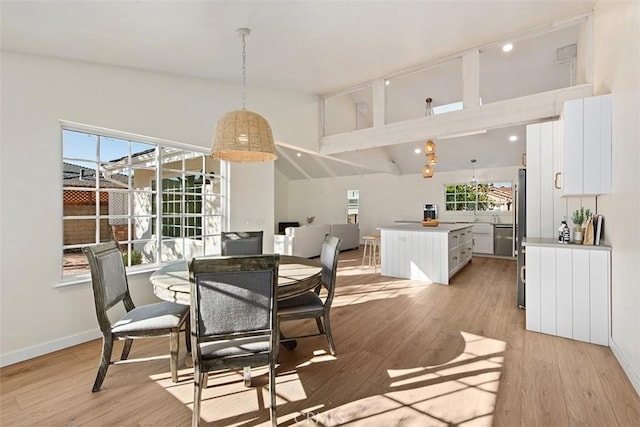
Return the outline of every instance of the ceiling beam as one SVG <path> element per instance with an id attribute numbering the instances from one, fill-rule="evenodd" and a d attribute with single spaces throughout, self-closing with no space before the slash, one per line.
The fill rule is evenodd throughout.
<path id="1" fill-rule="evenodd" d="M 447 113 L 425 117 L 344 133 L 322 137 L 320 141 L 320 152 L 325 155 L 341 153 L 423 140 L 443 138 L 453 134 L 467 133 L 538 122 L 556 117 L 561 114 L 564 102 L 567 100 L 593 96 L 593 84 L 583 84 L 570 87 L 492 103 Z"/>
<path id="2" fill-rule="evenodd" d="M 283 147 L 298 151 L 299 152 L 309 154 L 319 158 L 333 161 L 353 166 L 359 169 L 365 169 L 397 175 L 401 175 L 401 172 L 396 164 L 388 160 L 373 158 L 369 156 L 353 156 L 353 159 L 344 159 L 289 144 L 276 141 L 275 143 L 277 147 Z"/>
<path id="3" fill-rule="evenodd" d="M 375 157 L 359 151 L 349 151 L 351 152 L 340 153 L 340 159 L 351 161 L 355 165 L 362 168 L 384 172 L 395 175 L 401 175 L 402 173 L 399 168 L 394 162 Z"/>
<path id="4" fill-rule="evenodd" d="M 312 177 L 295 161 L 281 148 L 277 146 L 276 145 L 276 149 L 277 153 L 285 159 L 309 181 L 313 181 L 313 177 Z"/>

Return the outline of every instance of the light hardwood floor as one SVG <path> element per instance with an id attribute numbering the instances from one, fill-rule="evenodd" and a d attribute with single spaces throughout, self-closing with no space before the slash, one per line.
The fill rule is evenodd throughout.
<path id="1" fill-rule="evenodd" d="M 371 269 L 360 270 L 361 250 L 343 252 L 340 257 L 337 290 L 331 317 L 338 356 L 330 357 L 324 337 L 301 340 L 293 352 L 281 348 L 277 382 L 279 425 L 437 426 L 442 425 L 551 426 L 640 426 L 640 400 L 609 348 L 525 331 L 524 312 L 516 307 L 515 261 L 477 257 L 454 277 L 449 287 L 380 276 Z M 90 393 L 97 369 L 101 344 L 98 340 L 0 369 L 1 425 L 100 426 L 128 425 L 183 426 L 190 425 L 193 392 L 192 370 L 184 366 L 184 342 L 181 347 L 180 383 L 171 383 L 168 360 L 110 367 L 101 392 Z M 269 425 L 266 370 L 254 370 L 254 387 L 244 388 L 241 372 L 212 375 L 203 396 L 202 421 L 217 426 L 244 426 Z M 161 338 L 134 342 L 131 357 L 168 353 L 168 339 Z M 311 329 L 312 322 L 283 326 L 290 333 Z"/>

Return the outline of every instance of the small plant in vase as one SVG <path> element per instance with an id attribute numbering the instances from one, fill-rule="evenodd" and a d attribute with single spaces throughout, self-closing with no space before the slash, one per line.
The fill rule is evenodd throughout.
<path id="1" fill-rule="evenodd" d="M 572 220 L 574 224 L 573 237 L 574 243 L 578 244 L 582 244 L 583 238 L 584 222 L 591 217 L 591 213 L 589 209 L 585 209 L 582 207 L 574 211 L 572 215 Z"/>

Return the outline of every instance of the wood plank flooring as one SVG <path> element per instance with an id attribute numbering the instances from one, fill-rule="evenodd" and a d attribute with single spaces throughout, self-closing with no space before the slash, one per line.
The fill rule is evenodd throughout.
<path id="1" fill-rule="evenodd" d="M 281 349 L 277 383 L 279 425 L 424 426 L 462 425 L 529 426 L 640 426 L 640 400 L 609 348 L 525 331 L 524 312 L 516 307 L 516 261 L 477 257 L 456 275 L 448 286 L 384 277 L 360 266 L 362 249 L 340 254 L 337 290 L 331 317 L 337 357 L 330 356 L 324 337 L 301 339 L 295 351 Z M 4 426 L 42 425 L 55 426 L 190 426 L 193 393 L 192 370 L 185 366 L 184 342 L 181 346 L 180 383 L 171 383 L 168 360 L 110 367 L 101 392 L 91 394 L 102 343 L 98 340 L 0 369 L 0 424 Z M 203 397 L 201 422 L 214 426 L 269 426 L 267 381 L 266 370 L 253 370 L 254 387 L 245 388 L 241 373 L 227 372 L 211 376 Z M 168 338 L 135 341 L 130 357 L 142 357 L 168 353 Z M 283 323 L 284 333 L 313 332 L 315 321 Z M 122 348 L 118 342 L 114 355 Z"/>

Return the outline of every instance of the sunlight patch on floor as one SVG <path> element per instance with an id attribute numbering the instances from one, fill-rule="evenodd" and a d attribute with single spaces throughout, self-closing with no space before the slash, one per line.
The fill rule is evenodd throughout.
<path id="1" fill-rule="evenodd" d="M 506 346 L 505 342 L 461 331 L 458 338 L 464 340 L 463 350 L 454 358 L 438 365 L 388 370 L 389 381 L 388 388 L 392 391 L 351 402 L 323 413 L 314 413 L 314 419 L 319 421 L 320 425 L 335 426 L 347 423 L 351 425 L 444 425 L 470 425 L 491 426 Z M 311 425 L 309 421 L 296 425 Z"/>

